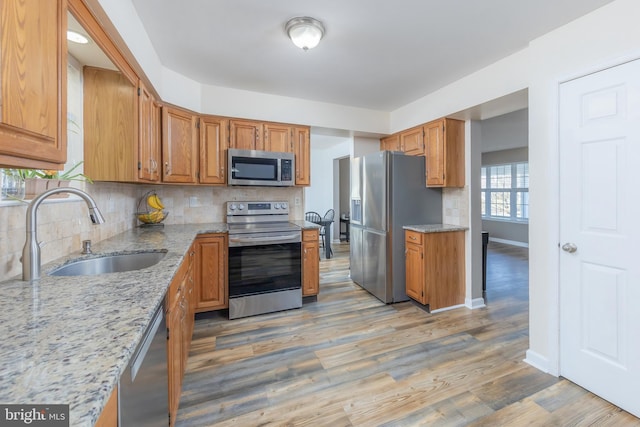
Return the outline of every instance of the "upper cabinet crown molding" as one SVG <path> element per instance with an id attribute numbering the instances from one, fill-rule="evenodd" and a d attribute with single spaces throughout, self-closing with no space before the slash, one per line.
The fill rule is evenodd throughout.
<path id="1" fill-rule="evenodd" d="M 0 165 L 7 167 L 61 169 L 66 161 L 66 140 L 67 44 L 66 40 L 67 14 L 67 0 L 50 1 L 32 0 L 2 0 L 0 4 L 0 79 L 1 93 L 0 130 Z"/>

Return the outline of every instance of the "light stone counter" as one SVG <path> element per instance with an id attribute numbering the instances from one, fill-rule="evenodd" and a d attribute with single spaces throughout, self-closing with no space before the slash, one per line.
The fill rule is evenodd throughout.
<path id="1" fill-rule="evenodd" d="M 196 224 L 192 225 L 168 225 L 162 228 L 133 229 L 93 245 L 93 255 L 72 254 L 42 267 L 42 278 L 33 284 L 16 279 L 0 283 L 0 404 L 70 404 L 70 426 L 93 426 L 143 334 L 156 308 L 161 304 L 173 276 L 197 234 L 227 232 L 227 224 Z M 142 270 L 93 276 L 59 277 L 48 276 L 47 272 L 71 259 L 89 257 L 109 253 L 150 250 L 167 249 L 167 255 L 158 264 Z M 54 251 L 54 247 L 44 246 L 42 251 Z"/>
<path id="2" fill-rule="evenodd" d="M 468 227 L 460 226 L 456 225 L 440 224 L 427 224 L 423 225 L 409 225 L 403 226 L 403 229 L 410 230 L 422 233 L 434 233 L 456 231 L 463 231 L 468 230 Z"/>
<path id="3" fill-rule="evenodd" d="M 303 220 L 294 220 L 289 222 L 291 222 L 292 223 L 302 228 L 300 229 L 319 229 L 320 225 L 318 224 Z"/>

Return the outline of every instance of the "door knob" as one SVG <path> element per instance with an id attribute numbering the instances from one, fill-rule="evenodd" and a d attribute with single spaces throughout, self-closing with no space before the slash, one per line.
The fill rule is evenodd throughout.
<path id="1" fill-rule="evenodd" d="M 577 247 L 575 244 L 571 243 L 565 243 L 562 247 L 563 250 L 569 253 L 574 253 L 577 251 Z"/>

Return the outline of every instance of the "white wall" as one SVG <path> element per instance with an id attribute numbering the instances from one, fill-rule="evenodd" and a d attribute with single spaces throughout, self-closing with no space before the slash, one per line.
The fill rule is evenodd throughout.
<path id="1" fill-rule="evenodd" d="M 482 153 L 525 147 L 528 147 L 528 109 L 523 109 L 482 121 Z"/>
<path id="2" fill-rule="evenodd" d="M 354 141 L 350 138 L 327 136 L 320 136 L 312 135 L 311 140 L 311 185 L 304 190 L 304 212 L 313 211 L 317 212 L 322 216 L 327 210 L 332 208 L 339 212 L 339 206 L 336 206 L 334 200 L 334 178 L 335 174 L 334 167 L 334 159 L 337 159 L 350 156 Z"/>
<path id="3" fill-rule="evenodd" d="M 529 144 L 531 221 L 530 226 L 530 301 L 530 348 L 527 359 L 554 374 L 558 374 L 558 328 L 559 308 L 558 303 L 559 283 L 558 279 L 559 263 L 559 209 L 558 112 L 558 87 L 560 82 L 614 65 L 626 60 L 640 57 L 640 27 L 637 20 L 640 15 L 640 3 L 636 0 L 618 0 L 606 6 L 532 42 L 530 48 L 532 70 L 529 89 Z"/>

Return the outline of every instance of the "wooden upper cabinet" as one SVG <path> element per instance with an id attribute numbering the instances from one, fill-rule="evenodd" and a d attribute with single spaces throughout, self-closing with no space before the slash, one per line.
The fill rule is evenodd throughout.
<path id="1" fill-rule="evenodd" d="M 264 150 L 278 152 L 293 152 L 292 136 L 292 127 L 284 124 L 272 123 L 264 123 L 263 127 L 264 131 Z"/>
<path id="2" fill-rule="evenodd" d="M 424 138 L 423 127 L 419 126 L 404 131 L 400 133 L 400 145 L 402 150 L 405 154 L 412 155 L 424 155 Z"/>
<path id="3" fill-rule="evenodd" d="M 299 186 L 310 186 L 310 127 L 296 126 L 293 130 L 294 139 L 295 169 L 295 184 Z"/>
<path id="4" fill-rule="evenodd" d="M 92 179 L 98 181 L 108 181 L 133 182 L 137 180 L 138 105 L 137 90 L 121 72 L 93 67 L 84 67 L 83 77 L 84 83 L 84 173 Z"/>
<path id="5" fill-rule="evenodd" d="M 161 133 L 161 110 L 160 105 L 156 102 L 154 97 L 147 89 L 141 80 L 138 87 L 139 128 L 138 149 L 138 160 L 137 167 L 139 181 L 159 182 L 160 178 L 160 172 L 159 168 L 161 163 L 160 155 Z"/>
<path id="6" fill-rule="evenodd" d="M 228 119 L 212 116 L 202 116 L 200 119 L 200 167 L 199 182 L 207 184 L 226 184 L 226 173 L 228 138 L 228 131 L 229 123 Z"/>
<path id="7" fill-rule="evenodd" d="M 402 151 L 400 140 L 400 134 L 394 134 L 387 137 L 380 139 L 380 151 Z"/>
<path id="8" fill-rule="evenodd" d="M 464 140 L 464 121 L 446 118 L 425 124 L 424 128 L 426 143 L 425 156 L 426 154 L 426 185 L 429 187 L 463 187 L 465 183 Z"/>
<path id="9" fill-rule="evenodd" d="M 67 117 L 66 111 L 67 55 L 66 31 L 67 25 L 67 0 L 2 0 L 0 4 L 0 98 L 1 102 L 0 121 L 0 166 L 51 169 L 61 169 L 66 161 L 66 139 Z"/>
<path id="10" fill-rule="evenodd" d="M 248 150 L 264 150 L 264 142 L 262 136 L 262 132 L 263 126 L 262 122 L 232 119 L 230 122 L 230 137 L 229 148 Z"/>
<path id="11" fill-rule="evenodd" d="M 197 183 L 198 156 L 198 138 L 197 125 L 198 117 L 189 111 L 173 107 L 162 106 L 162 158 L 163 162 L 162 175 L 162 181 L 169 183 Z"/>

